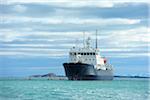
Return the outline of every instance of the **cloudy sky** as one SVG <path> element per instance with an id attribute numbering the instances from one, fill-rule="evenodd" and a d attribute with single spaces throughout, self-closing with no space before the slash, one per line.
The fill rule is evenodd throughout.
<path id="1" fill-rule="evenodd" d="M 149 75 L 148 69 L 149 65 L 148 59 L 150 56 L 148 49 L 150 41 L 150 33 L 148 24 L 149 22 L 149 6 L 148 1 L 144 0 L 138 0 L 138 2 L 129 0 L 114 0 L 110 1 L 106 0 L 102 1 L 98 0 L 80 0 L 81 1 L 73 0 L 53 0 L 55 1 L 49 0 L 0 0 L 0 63 L 0 76 L 26 76 L 34 74 L 45 74 L 51 72 L 61 75 L 65 75 L 64 74 L 62 63 L 68 61 L 68 52 L 70 48 L 78 43 L 79 46 L 82 46 L 83 36 L 83 32 L 85 31 L 86 36 L 90 36 L 94 42 L 95 30 L 98 29 L 98 46 L 100 50 L 101 55 L 107 57 L 108 61 L 114 66 L 115 75 Z M 93 47 L 94 43 L 92 41 Z"/>

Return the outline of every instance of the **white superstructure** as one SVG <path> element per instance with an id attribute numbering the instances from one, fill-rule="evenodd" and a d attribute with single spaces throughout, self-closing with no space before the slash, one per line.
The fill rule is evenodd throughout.
<path id="1" fill-rule="evenodd" d="M 70 52 L 69 53 L 69 62 L 72 63 L 77 63 L 79 62 L 82 63 L 95 65 L 93 66 L 97 69 L 107 70 L 107 65 L 106 67 L 107 63 L 106 65 L 106 59 L 102 57 L 101 57 L 99 52 L 100 52 L 98 48 L 97 47 L 95 48 L 90 47 L 90 38 L 87 38 L 85 45 L 83 48 L 75 47 L 71 48 Z M 97 45 L 97 43 L 95 44 Z"/>

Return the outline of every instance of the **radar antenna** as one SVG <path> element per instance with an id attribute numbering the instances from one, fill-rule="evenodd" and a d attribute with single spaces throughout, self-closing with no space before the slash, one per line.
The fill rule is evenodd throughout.
<path id="1" fill-rule="evenodd" d="M 96 39 L 95 43 L 96 41 L 95 48 L 97 49 L 98 48 L 97 45 L 98 47 L 97 40 L 97 29 L 96 32 Z"/>

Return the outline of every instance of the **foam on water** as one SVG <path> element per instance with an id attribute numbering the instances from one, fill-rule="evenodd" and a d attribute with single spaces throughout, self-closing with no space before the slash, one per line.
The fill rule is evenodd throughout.
<path id="1" fill-rule="evenodd" d="M 148 100 L 150 94 L 150 90 L 148 89 L 149 85 L 149 83 L 148 79 L 142 79 L 144 80 L 139 79 L 133 80 L 129 79 L 123 80 L 122 79 L 110 81 L 71 81 L 61 80 L 57 81 L 51 80 L 22 80 L 24 79 L 16 80 L 12 79 L 14 80 L 1 79 L 0 82 L 0 100 Z"/>

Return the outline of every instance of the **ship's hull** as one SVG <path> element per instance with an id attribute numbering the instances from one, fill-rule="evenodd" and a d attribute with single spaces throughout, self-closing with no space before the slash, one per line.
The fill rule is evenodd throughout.
<path id="1" fill-rule="evenodd" d="M 89 64 L 77 63 L 65 63 L 63 64 L 65 71 L 65 73 L 69 80 L 113 80 L 113 70 L 99 70 L 95 69 L 93 65 Z"/>

